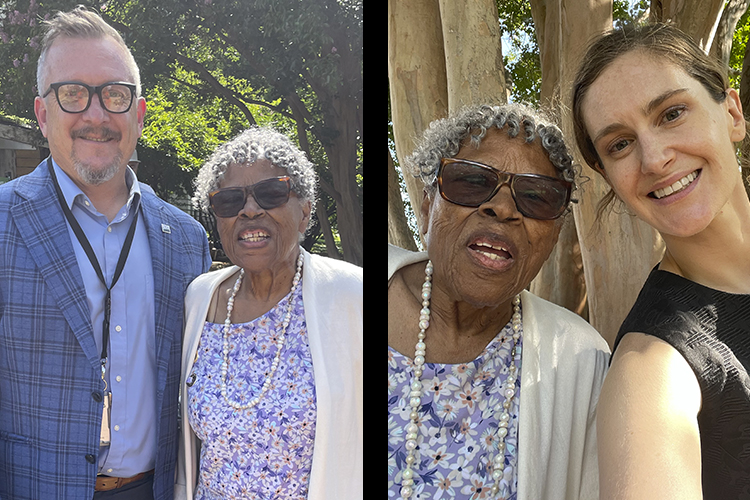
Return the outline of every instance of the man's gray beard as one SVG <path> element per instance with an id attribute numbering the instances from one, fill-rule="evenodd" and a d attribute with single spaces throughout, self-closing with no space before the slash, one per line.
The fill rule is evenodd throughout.
<path id="1" fill-rule="evenodd" d="M 91 185 L 99 185 L 112 179 L 118 172 L 122 165 L 122 154 L 118 153 L 112 160 L 110 164 L 106 165 L 102 168 L 96 169 L 74 157 L 73 162 L 76 172 L 81 180 L 85 183 Z"/>

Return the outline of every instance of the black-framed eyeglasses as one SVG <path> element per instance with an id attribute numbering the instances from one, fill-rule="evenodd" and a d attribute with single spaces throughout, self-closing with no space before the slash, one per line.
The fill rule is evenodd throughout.
<path id="1" fill-rule="evenodd" d="M 209 201 L 212 208 L 217 217 L 226 218 L 237 216 L 245 205 L 249 195 L 253 196 L 257 204 L 266 211 L 275 208 L 288 202 L 291 190 L 291 180 L 288 175 L 264 180 L 252 185 L 241 187 L 227 187 L 209 193 Z"/>
<path id="2" fill-rule="evenodd" d="M 527 217 L 544 220 L 551 220 L 560 217 L 566 209 L 570 200 L 572 183 L 562 179 L 535 174 L 518 174 L 503 172 L 485 164 L 456 158 L 442 158 L 437 180 L 440 194 L 445 200 L 458 205 L 476 208 L 492 199 L 504 184 L 508 184 L 517 208 L 520 213 Z"/>
<path id="3" fill-rule="evenodd" d="M 110 82 L 94 87 L 78 82 L 57 82 L 52 84 L 42 97 L 43 99 L 54 90 L 57 101 L 63 111 L 69 113 L 83 113 L 89 108 L 94 94 L 98 95 L 102 107 L 108 112 L 118 114 L 125 113 L 130 110 L 135 96 L 136 85 L 123 82 Z"/>

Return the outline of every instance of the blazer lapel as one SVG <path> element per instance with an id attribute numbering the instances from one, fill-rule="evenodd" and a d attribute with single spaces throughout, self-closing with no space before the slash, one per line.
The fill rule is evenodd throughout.
<path id="1" fill-rule="evenodd" d="M 153 267 L 155 311 L 155 340 L 159 387 L 163 388 L 166 380 L 170 351 L 173 342 L 179 341 L 181 333 L 177 327 L 182 324 L 182 300 L 175 301 L 174 297 L 183 297 L 181 274 L 177 274 L 181 268 L 179 263 L 180 257 L 178 253 L 179 243 L 179 232 L 176 221 L 168 211 L 155 202 L 153 195 L 144 193 L 141 202 L 143 219 L 146 226 L 150 247 Z"/>
<path id="2" fill-rule="evenodd" d="M 11 214 L 22 239 L 51 294 L 80 344 L 84 353 L 94 367 L 98 366 L 99 354 L 96 347 L 84 285 L 70 237 L 67 223 L 64 217 L 45 164 L 43 162 L 24 182 L 20 182 L 15 191 L 26 200 L 12 207 Z"/>

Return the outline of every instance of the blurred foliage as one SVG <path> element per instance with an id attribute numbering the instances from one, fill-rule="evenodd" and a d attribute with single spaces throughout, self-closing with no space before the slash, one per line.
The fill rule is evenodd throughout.
<path id="1" fill-rule="evenodd" d="M 750 11 L 746 11 L 738 22 L 736 29 L 733 35 L 733 42 L 729 61 L 730 71 L 729 76 L 732 87 L 736 89 L 740 89 L 740 79 L 742 72 L 743 62 L 747 48 L 748 37 L 750 37 Z M 745 110 L 746 116 L 749 110 Z"/>

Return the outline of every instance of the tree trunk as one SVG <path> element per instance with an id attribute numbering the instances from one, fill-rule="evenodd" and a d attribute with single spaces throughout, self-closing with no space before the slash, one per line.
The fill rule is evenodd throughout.
<path id="1" fill-rule="evenodd" d="M 393 160 L 389 150 L 388 159 L 388 242 L 393 245 L 413 251 L 418 250 L 408 225 L 405 214 L 404 205 L 401 198 L 401 193 L 398 178 Z"/>
<path id="2" fill-rule="evenodd" d="M 331 110 L 325 113 L 332 119 L 329 123 L 335 123 L 338 134 L 332 139 L 330 147 L 325 148 L 328 155 L 330 172 L 333 179 L 333 186 L 340 195 L 340 199 L 336 199 L 338 231 L 341 236 L 341 242 L 344 259 L 359 266 L 363 266 L 363 224 L 358 197 L 358 186 L 356 181 L 357 143 L 357 121 L 356 104 L 349 98 L 337 97 L 331 100 Z"/>
<path id="3" fill-rule="evenodd" d="M 323 200 L 323 194 L 318 190 L 318 199 L 312 208 L 316 213 L 320 227 L 320 230 L 324 238 L 327 256 L 339 260 L 341 256 L 335 243 L 326 208 L 326 204 Z M 307 129 L 304 118 L 298 112 L 299 107 L 292 107 L 295 114 L 295 123 L 297 130 L 297 136 L 300 148 L 306 154 L 308 159 L 312 158 L 310 144 L 307 135 Z M 329 191 L 333 191 L 332 187 Z"/>
<path id="4" fill-rule="evenodd" d="M 450 0 L 440 0 L 440 13 L 442 26 L 448 93 L 449 111 L 452 113 L 467 105 L 478 104 L 503 104 L 507 102 L 503 60 L 497 5 L 494 0 L 476 0 L 461 2 Z"/>
<path id="5" fill-rule="evenodd" d="M 583 260 L 589 311 L 589 321 L 612 346 L 620 326 L 633 304 L 650 271 L 663 255 L 663 242 L 658 232 L 636 217 L 618 210 L 609 212 L 601 221 L 596 222 L 596 204 L 609 190 L 609 186 L 599 175 L 588 171 L 591 181 L 584 184 L 579 203 L 574 206 L 574 211 Z"/>
<path id="6" fill-rule="evenodd" d="M 540 49 L 542 80 L 539 103 L 560 117 L 562 113 L 560 88 L 569 89 L 569 81 L 561 86 L 562 78 L 571 79 L 570 58 L 581 52 L 584 47 L 568 47 L 583 43 L 574 36 L 586 37 L 591 35 L 596 26 L 589 15 L 580 16 L 581 9 L 592 9 L 588 2 L 584 5 L 570 4 L 564 9 L 560 1 L 541 1 L 531 2 L 532 14 L 536 28 L 537 42 Z M 537 276 L 532 282 L 530 290 L 537 295 L 588 318 L 586 306 L 586 290 L 582 260 L 574 218 L 570 216 L 561 230 L 557 245 Z M 582 20 L 587 21 L 582 27 L 574 26 L 583 30 L 579 33 L 574 31 L 573 36 L 566 39 L 563 35 L 569 35 L 570 27 L 565 25 Z M 611 17 L 601 20 L 602 26 L 611 23 Z M 569 147 L 573 148 L 572 135 L 567 134 Z M 574 20 L 568 20 L 568 11 L 574 11 Z M 561 129 L 565 130 L 567 124 L 560 122 Z"/>
<path id="7" fill-rule="evenodd" d="M 586 290 L 582 259 L 573 215 L 568 215 L 568 219 L 564 224 L 555 247 L 535 279 L 531 282 L 530 291 L 536 295 L 568 309 L 588 319 L 586 304 Z"/>
<path id="8" fill-rule="evenodd" d="M 691 35 L 701 48 L 708 54 L 713 43 L 724 6 L 724 0 L 651 0 L 651 19 L 660 22 L 673 22 L 679 29 Z"/>
<path id="9" fill-rule="evenodd" d="M 448 101 L 442 31 L 438 4 L 432 0 L 389 0 L 388 5 L 389 22 L 388 27 L 388 69 L 391 111 L 396 149 L 406 186 L 419 226 L 421 226 L 421 215 L 419 209 L 422 197 L 422 186 L 420 181 L 412 176 L 405 167 L 404 160 L 414 149 L 415 143 L 432 120 L 447 115 Z M 389 214 L 389 220 L 395 220 L 397 214 Z M 408 232 L 408 228 L 401 228 L 399 232 Z M 389 210 L 395 205 L 389 202 Z"/>

